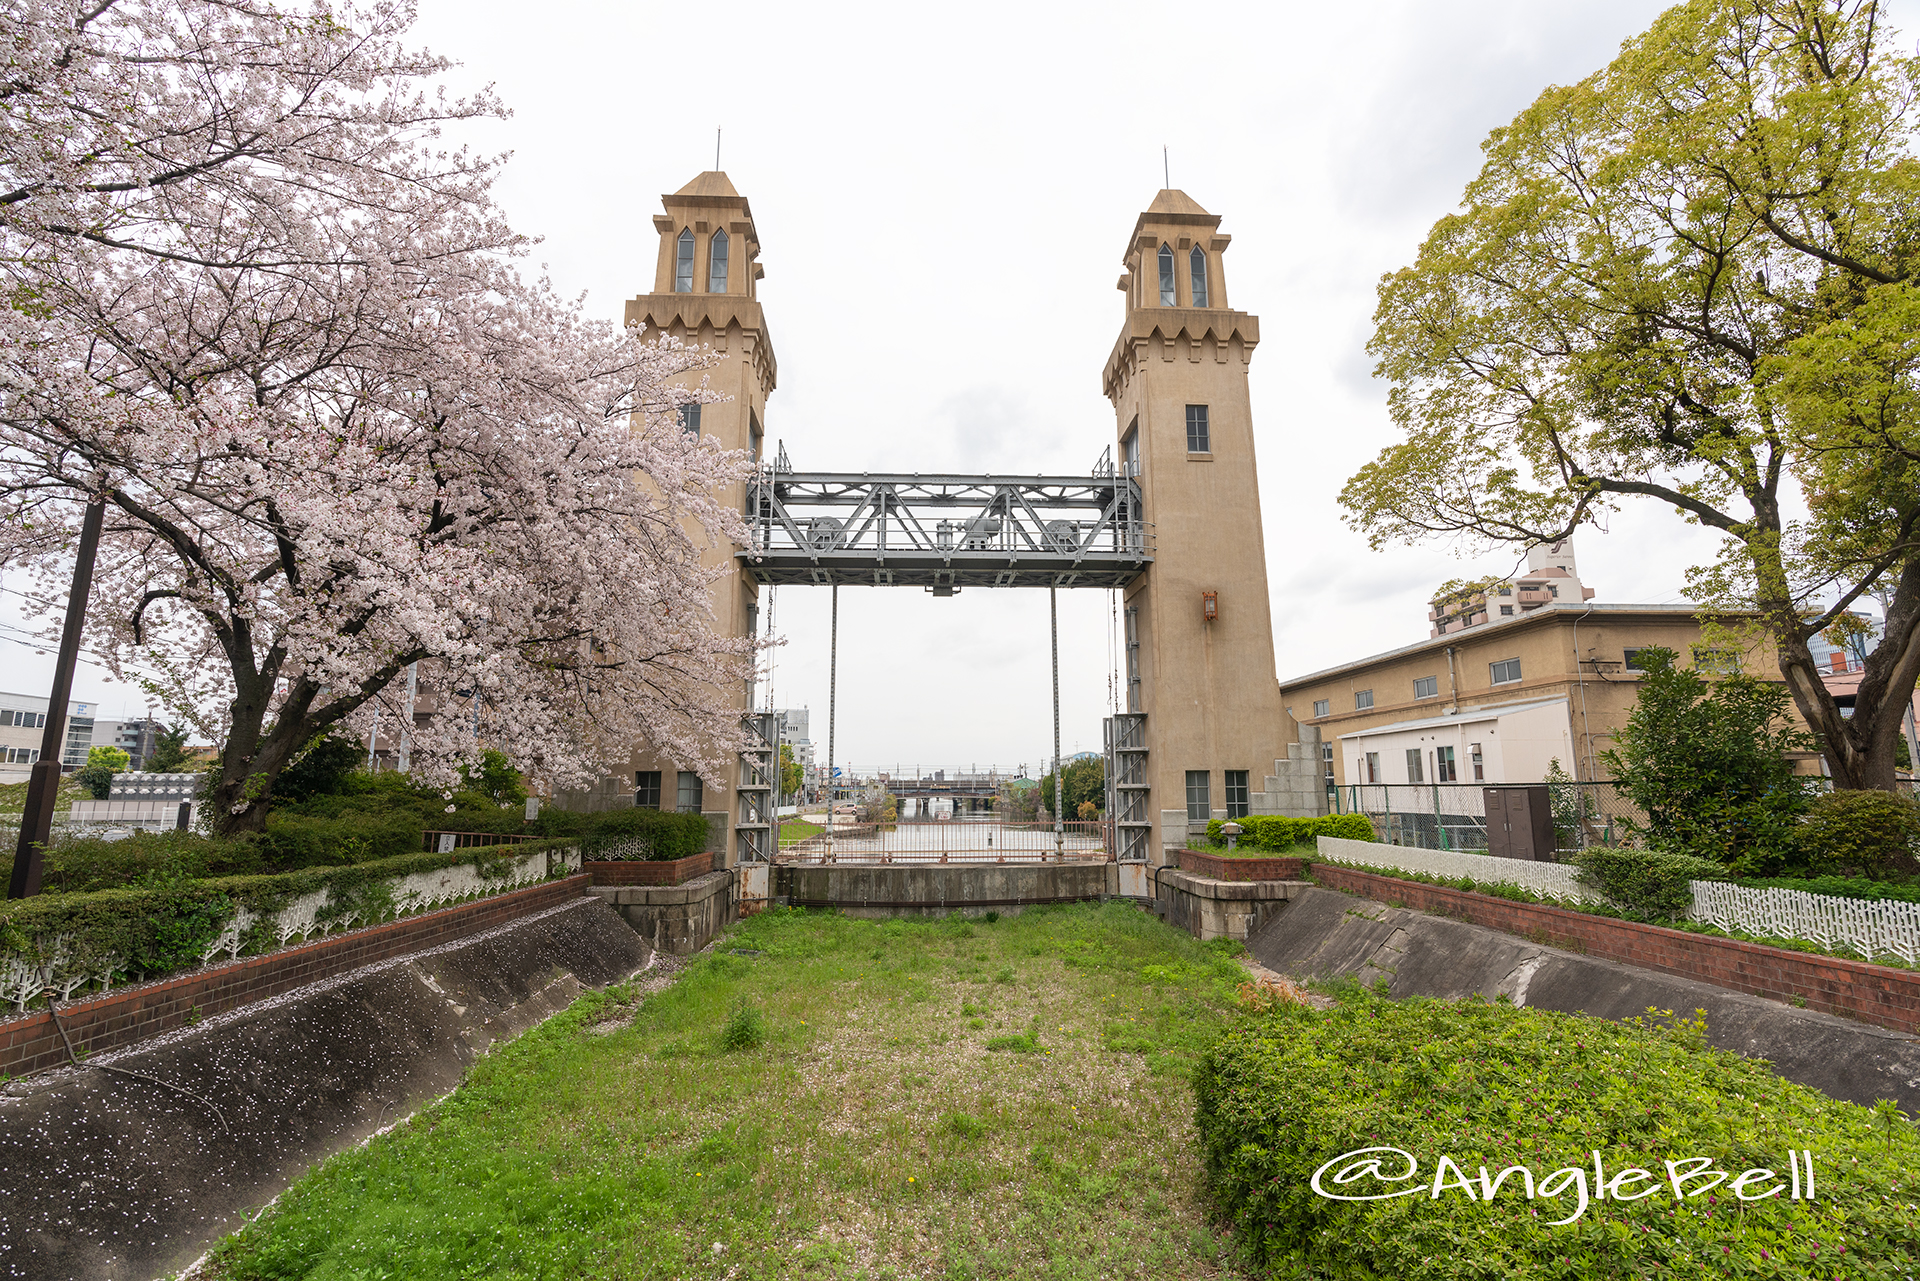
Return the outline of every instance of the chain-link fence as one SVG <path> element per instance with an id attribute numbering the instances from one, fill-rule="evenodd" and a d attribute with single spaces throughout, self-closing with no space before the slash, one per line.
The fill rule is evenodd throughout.
<path id="1" fill-rule="evenodd" d="M 1402 846 L 1442 850 L 1481 851 L 1488 849 L 1485 784 L 1350 784 L 1334 790 L 1336 812 L 1366 814 L 1383 842 Z M 1611 781 L 1547 783 L 1558 849 L 1629 846 L 1637 842 L 1629 824 L 1645 822 L 1645 814 Z"/>

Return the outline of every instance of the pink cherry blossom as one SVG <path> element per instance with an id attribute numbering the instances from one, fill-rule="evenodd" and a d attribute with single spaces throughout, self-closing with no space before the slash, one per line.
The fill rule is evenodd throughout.
<path id="1" fill-rule="evenodd" d="M 643 742 L 717 783 L 736 732 L 727 706 L 752 661 L 752 642 L 715 634 L 703 551 L 741 538 L 740 516 L 723 498 L 750 464 L 677 426 L 682 403 L 717 399 L 700 378 L 714 356 L 597 321 L 513 269 L 527 244 L 508 227 L 489 195 L 496 162 L 439 143 L 442 123 L 501 113 L 492 95 L 449 99 L 431 83 L 448 63 L 402 44 L 414 14 L 404 3 L 285 5 L 204 0 L 0 0 L 10 38 L 8 82 L 0 106 L 0 565 L 28 581 L 56 630 L 85 496 L 104 492 L 108 509 L 84 640 L 91 653 L 226 743 L 215 808 L 229 828 L 258 826 L 274 779 L 318 732 L 399 725 L 408 663 L 449 713 L 413 736 L 415 772 L 437 784 L 494 745 L 545 786 L 586 785 Z"/>

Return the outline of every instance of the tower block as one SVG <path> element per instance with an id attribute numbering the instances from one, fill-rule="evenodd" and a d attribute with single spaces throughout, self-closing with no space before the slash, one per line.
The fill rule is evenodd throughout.
<path id="1" fill-rule="evenodd" d="M 706 345 L 725 358 L 713 370 L 681 376 L 680 384 L 697 387 L 704 376 L 710 389 L 729 399 L 687 408 L 684 429 L 714 439 L 727 449 L 748 450 L 757 462 L 762 455 L 766 402 L 776 384 L 776 362 L 755 288 L 764 271 L 757 261 L 760 245 L 748 201 L 737 192 L 724 172 L 708 171 L 662 199 L 665 213 L 652 219 L 660 237 L 654 291 L 626 302 L 625 324 L 677 337 L 691 346 Z M 722 787 L 702 784 L 684 763 L 660 759 L 642 745 L 630 762 L 637 803 L 664 809 L 695 809 L 707 815 L 714 849 L 724 849 L 728 866 L 738 863 L 739 770 L 730 760 Z M 753 636 L 758 630 L 758 585 L 737 563 L 733 546 L 715 546 L 703 552 L 703 564 L 733 571 L 717 580 L 713 589 L 714 626 L 722 635 Z M 737 482 L 723 498 L 738 510 L 745 506 L 745 482 Z M 745 681 L 733 694 L 738 711 L 748 712 L 753 691 Z"/>
<path id="2" fill-rule="evenodd" d="M 1281 813 L 1279 784 L 1269 776 L 1299 773 L 1285 746 L 1292 725 L 1279 702 L 1247 372 L 1259 337 L 1258 317 L 1229 308 L 1223 258 L 1231 238 L 1217 233 L 1220 221 L 1179 190 L 1161 190 L 1135 224 L 1118 287 L 1126 296 L 1125 321 L 1104 372 L 1104 390 L 1115 409 L 1121 461 L 1141 484 L 1146 520 L 1155 537 L 1154 564 L 1124 592 L 1128 713 L 1145 713 L 1146 766 L 1160 833 L 1149 856 L 1155 864 L 1175 861 L 1193 823 L 1245 813 Z"/>

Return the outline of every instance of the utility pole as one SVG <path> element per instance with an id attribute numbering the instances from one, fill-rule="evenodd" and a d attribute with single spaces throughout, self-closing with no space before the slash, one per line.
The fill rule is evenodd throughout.
<path id="1" fill-rule="evenodd" d="M 1053 750 L 1055 791 L 1053 808 L 1056 861 L 1064 862 L 1064 785 L 1060 757 L 1060 693 L 1058 647 L 1057 586 L 1051 584 L 1049 590 L 1050 604 L 1053 708 Z"/>
<path id="2" fill-rule="evenodd" d="M 68 601 L 40 755 L 32 766 L 8 896 L 15 899 L 32 897 L 39 894 L 44 860 L 61 773 L 61 762 L 72 684 L 96 554 L 103 523 L 105 491 L 90 496 L 84 515 Z"/>
<path id="3" fill-rule="evenodd" d="M 829 739 L 827 770 L 828 811 L 827 818 L 827 862 L 835 862 L 835 842 L 834 833 L 835 805 L 834 766 L 836 745 L 837 683 L 837 639 L 838 583 L 831 586 Z"/>

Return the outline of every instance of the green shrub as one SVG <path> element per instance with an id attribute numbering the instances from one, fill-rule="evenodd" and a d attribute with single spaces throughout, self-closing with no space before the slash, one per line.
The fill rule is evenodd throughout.
<path id="1" fill-rule="evenodd" d="M 1821 1277 L 1898 1278 L 1910 1271 L 1920 1244 L 1906 1186 L 1920 1161 L 1920 1141 L 1909 1126 L 1882 1135 L 1871 1111 L 1784 1080 L 1757 1061 L 1698 1048 L 1698 1024 L 1669 1017 L 1639 1027 L 1494 1003 L 1369 1000 L 1358 995 L 1324 1015 L 1285 1005 L 1215 1043 L 1194 1072 L 1198 1127 L 1211 1196 L 1236 1227 L 1241 1245 L 1265 1275 L 1357 1278 Z M 1591 1173 L 1596 1149 L 1610 1177 L 1633 1166 L 1663 1176 L 1665 1161 L 1704 1156 L 1733 1176 L 1758 1167 L 1785 1175 L 1788 1147 L 1811 1150 L 1817 1163 L 1816 1199 L 1735 1201 L 1726 1183 L 1677 1207 L 1666 1184 L 1644 1199 L 1595 1201 L 1571 1224 L 1548 1226 L 1578 1208 L 1574 1191 L 1528 1200 L 1516 1174 L 1491 1202 L 1450 1182 L 1436 1197 L 1429 1194 L 1439 1160 L 1447 1156 L 1478 1185 L 1480 1171 L 1521 1165 L 1541 1179 L 1563 1169 Z M 1396 1148 L 1418 1159 L 1418 1195 L 1344 1203 L 1315 1194 L 1311 1181 L 1324 1162 L 1369 1147 Z M 1348 1194 L 1406 1189 L 1363 1180 L 1345 1185 Z"/>
<path id="2" fill-rule="evenodd" d="M 1263 815 L 1234 819 L 1244 830 L 1236 843 L 1237 848 L 1265 851 L 1284 851 L 1300 845 L 1310 845 L 1320 836 L 1369 841 L 1378 839 L 1369 819 L 1363 814 L 1341 814 L 1308 818 Z M 1224 825 L 1223 820 L 1211 820 L 1206 828 L 1209 844 L 1224 847 L 1227 840 L 1221 830 Z"/>
<path id="3" fill-rule="evenodd" d="M 110 798 L 112 783 L 116 771 L 106 765 L 88 765 L 74 772 L 72 778 L 87 789 L 92 799 L 105 800 Z"/>
<path id="4" fill-rule="evenodd" d="M 1874 790 L 1836 790 L 1815 798 L 1796 835 L 1795 848 L 1800 866 L 1812 874 L 1877 877 L 1914 875 L 1920 868 L 1913 851 L 1920 840 L 1920 806 L 1909 796 Z"/>
<path id="5" fill-rule="evenodd" d="M 709 830 L 705 818 L 701 814 L 630 808 L 582 816 L 582 830 L 578 837 L 583 858 L 625 860 L 666 861 L 695 856 L 707 848 Z"/>
<path id="6" fill-rule="evenodd" d="M 1920 903 L 1920 882 L 1897 883 L 1856 877 L 1821 876 L 1800 878 L 1740 879 L 1734 883 L 1751 888 L 1778 888 L 1831 896 L 1871 900 L 1888 900 Z"/>
<path id="7" fill-rule="evenodd" d="M 366 750 L 356 741 L 330 734 L 322 734 L 315 737 L 298 757 L 275 780 L 272 797 L 275 804 L 295 804 L 315 796 L 339 794 L 350 785 L 349 780 L 366 756 Z"/>
<path id="8" fill-rule="evenodd" d="M 256 836 L 222 840 L 190 832 L 171 832 L 137 833 L 120 840 L 58 835 L 46 854 L 42 890 L 49 893 L 83 892 L 131 886 L 154 876 L 183 875 L 193 879 L 272 872 Z"/>
<path id="9" fill-rule="evenodd" d="M 0 901 L 0 957 L 35 963 L 45 960 L 58 939 L 81 957 L 120 957 L 116 972 L 151 978 L 200 962 L 200 954 L 243 906 L 259 914 L 278 910 L 297 897 L 325 889 L 329 905 L 318 914 L 323 925 L 359 909 L 361 924 L 391 913 L 394 907 L 386 881 L 410 874 L 469 863 L 487 880 L 505 876 L 515 859 L 551 848 L 547 844 L 483 847 L 444 854 L 418 851 L 394 858 L 348 866 L 316 867 L 278 873 L 196 877 L 187 869 L 247 845 L 178 838 L 143 842 L 145 871 L 135 884 L 85 892 L 51 892 L 27 899 Z M 123 874 L 137 861 L 129 858 L 115 870 Z M 139 837 L 113 844 L 134 845 Z"/>
<path id="10" fill-rule="evenodd" d="M 1668 921 L 1684 914 L 1693 903 L 1689 881 L 1727 879 L 1724 867 L 1716 862 L 1663 851 L 1594 847 L 1577 853 L 1572 860 L 1577 869 L 1577 879 L 1603 893 L 1630 916 L 1647 921 Z"/>

